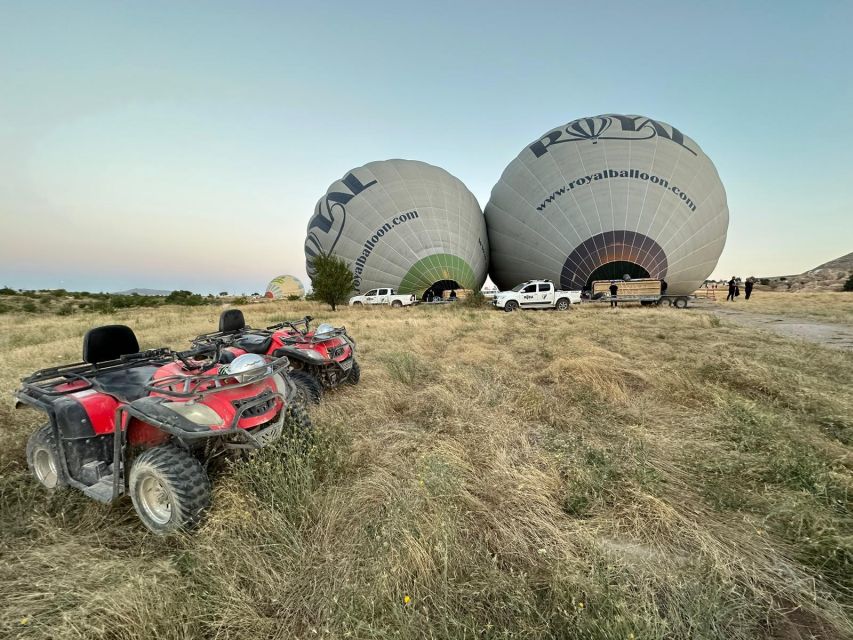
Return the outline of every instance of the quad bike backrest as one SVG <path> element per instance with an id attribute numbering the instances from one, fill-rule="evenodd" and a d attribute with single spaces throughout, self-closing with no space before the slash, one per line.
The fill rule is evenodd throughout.
<path id="1" fill-rule="evenodd" d="M 88 363 L 95 364 L 118 359 L 122 356 L 139 353 L 139 345 L 133 330 L 124 325 L 107 325 L 91 329 L 85 334 L 83 342 L 83 360 Z"/>
<path id="2" fill-rule="evenodd" d="M 237 309 L 229 309 L 222 312 L 219 322 L 219 331 L 225 333 L 230 333 L 240 331 L 246 327 L 244 316 L 241 310 Z"/>

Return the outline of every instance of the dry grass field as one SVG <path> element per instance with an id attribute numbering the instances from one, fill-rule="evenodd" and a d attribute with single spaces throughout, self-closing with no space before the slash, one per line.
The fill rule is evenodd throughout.
<path id="1" fill-rule="evenodd" d="M 815 321 L 848 324 L 853 325 L 853 292 L 816 292 L 810 291 L 788 292 L 775 292 L 756 289 L 749 301 L 745 300 L 743 294 L 733 303 L 726 303 L 726 290 L 718 289 L 716 293 L 716 302 L 721 305 L 726 305 L 742 311 L 810 319 Z"/>
<path id="2" fill-rule="evenodd" d="M 0 451 L 0 636 L 27 638 L 614 638 L 853 638 L 853 521 L 851 517 L 853 422 L 853 353 L 822 348 L 734 326 L 697 310 L 627 308 L 505 314 L 490 310 L 459 307 L 328 311 L 317 304 L 247 305 L 248 323 L 258 326 L 305 313 L 346 326 L 357 340 L 363 382 L 328 394 L 311 412 L 317 431 L 316 448 L 304 459 L 278 445 L 234 466 L 216 479 L 213 508 L 203 526 L 191 535 L 161 539 L 145 533 L 128 500 L 103 507 L 72 491 L 48 496 L 28 475 L 24 454 L 25 440 L 42 417 L 28 410 L 13 411 L 11 395 L 20 377 L 37 368 L 78 359 L 83 333 L 94 323 L 122 322 L 135 328 L 144 346 L 184 346 L 189 337 L 214 328 L 219 308 L 128 310 L 112 315 L 0 316 L 0 416 L 5 444 Z M 769 313 L 770 296 L 759 291 L 754 302 Z"/>

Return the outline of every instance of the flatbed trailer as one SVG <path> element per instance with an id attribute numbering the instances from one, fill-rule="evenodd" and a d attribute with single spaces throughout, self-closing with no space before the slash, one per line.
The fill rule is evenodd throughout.
<path id="1" fill-rule="evenodd" d="M 619 303 L 638 303 L 644 306 L 673 306 L 677 308 L 686 308 L 691 300 L 696 296 L 684 295 L 670 295 L 661 293 L 661 280 L 644 278 L 625 281 L 598 280 L 593 282 L 590 298 L 583 299 L 582 303 L 609 303 L 613 300 L 608 289 L 612 283 L 616 284 L 618 289 L 615 301 Z"/>

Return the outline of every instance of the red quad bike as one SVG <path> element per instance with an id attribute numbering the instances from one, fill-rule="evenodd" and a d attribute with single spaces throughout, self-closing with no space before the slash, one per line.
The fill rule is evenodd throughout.
<path id="1" fill-rule="evenodd" d="M 285 434 L 297 438 L 310 438 L 311 424 L 303 409 L 293 401 L 298 391 L 285 374 L 288 358 L 248 354 L 220 363 L 220 345 L 212 341 L 200 348 L 180 353 L 163 348 L 140 352 L 133 330 L 120 324 L 91 329 L 83 339 L 83 362 L 38 371 L 25 379 L 16 394 L 17 404 L 29 405 L 46 413 L 50 421 L 32 434 L 27 445 L 27 462 L 36 479 L 50 490 L 70 486 L 105 504 L 129 493 L 139 518 L 153 533 L 164 534 L 196 525 L 210 502 L 211 492 L 207 466 L 216 457 L 231 450 L 261 448 Z"/>
<path id="2" fill-rule="evenodd" d="M 218 332 L 200 335 L 193 342 L 193 346 L 200 347 L 213 342 L 227 345 L 223 358 L 229 352 L 237 356 L 247 353 L 269 355 L 276 357 L 288 357 L 290 365 L 289 376 L 300 389 L 303 399 L 318 403 L 324 390 L 336 387 L 343 383 L 357 384 L 360 379 L 360 367 L 355 358 L 355 342 L 343 327 L 337 328 L 325 323 L 319 325 L 312 331 L 309 323 L 314 319 L 309 315 L 296 322 L 282 322 L 263 329 L 253 329 L 247 326 L 242 312 L 237 309 L 230 309 L 221 313 Z"/>

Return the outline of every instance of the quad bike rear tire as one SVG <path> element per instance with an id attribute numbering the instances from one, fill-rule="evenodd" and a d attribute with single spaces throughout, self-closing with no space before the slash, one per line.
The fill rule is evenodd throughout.
<path id="1" fill-rule="evenodd" d="M 513 300 L 509 300 L 505 305 L 504 310 L 506 313 L 512 312 L 518 309 L 519 305 L 517 301 Z"/>
<path id="2" fill-rule="evenodd" d="M 68 486 L 68 480 L 61 463 L 58 446 L 52 424 L 47 424 L 42 426 L 31 435 L 26 446 L 26 452 L 28 467 L 40 484 L 50 490 L 56 490 Z"/>
<path id="3" fill-rule="evenodd" d="M 350 384 L 355 385 L 359 383 L 360 379 L 360 367 L 359 363 L 355 360 L 353 360 L 352 368 L 351 369 L 347 381 Z"/>
<path id="4" fill-rule="evenodd" d="M 211 499 L 210 480 L 202 464 L 188 452 L 173 445 L 163 445 L 146 450 L 136 458 L 130 470 L 128 491 L 138 515 L 147 528 L 156 534 L 162 535 L 193 528 L 199 523 L 205 510 L 209 507 Z"/>
<path id="5" fill-rule="evenodd" d="M 308 372 L 304 370 L 295 370 L 288 372 L 288 375 L 294 383 L 297 389 L 298 394 L 298 399 L 306 406 L 309 404 L 319 404 L 323 391 L 323 387 L 319 380 Z"/>
<path id="6" fill-rule="evenodd" d="M 394 308 L 399 308 L 403 306 L 401 301 L 397 300 L 393 300 L 395 301 L 392 301 L 391 306 Z"/>

